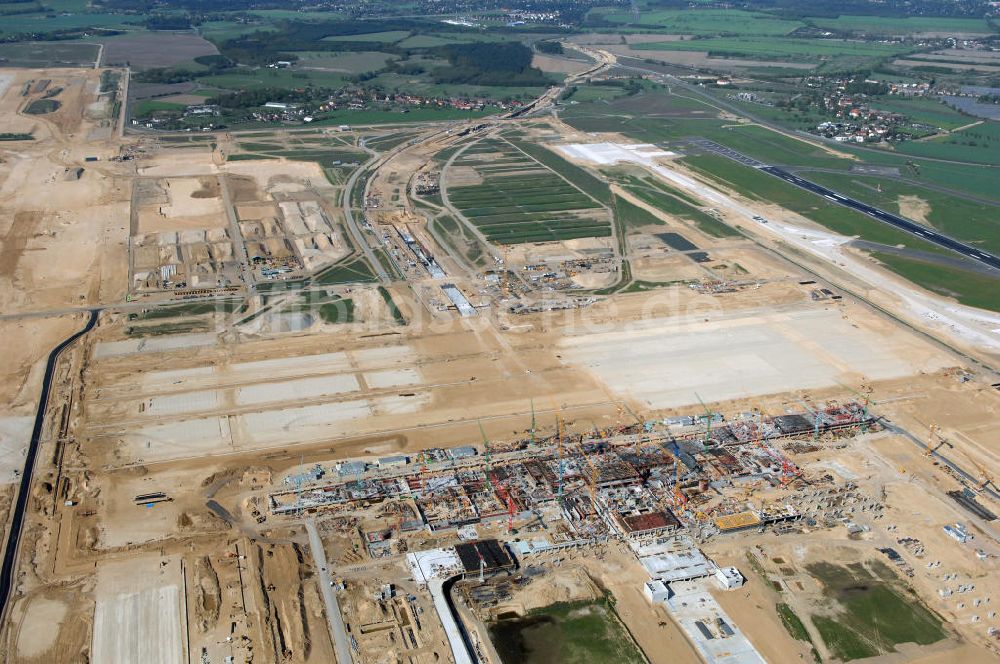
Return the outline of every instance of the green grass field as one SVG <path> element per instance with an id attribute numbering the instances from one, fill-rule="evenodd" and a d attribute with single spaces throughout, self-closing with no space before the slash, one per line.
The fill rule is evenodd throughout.
<path id="1" fill-rule="evenodd" d="M 322 320 L 327 323 L 349 323 L 354 321 L 354 304 L 352 299 L 337 299 L 335 301 L 324 303 L 319 306 L 319 313 Z"/>
<path id="2" fill-rule="evenodd" d="M 946 32 L 991 34 L 996 31 L 982 18 L 915 17 L 889 17 L 842 15 L 835 18 L 823 17 L 809 18 L 810 23 L 825 28 L 844 31 L 861 31 L 882 34 L 912 34 L 924 32 Z"/>
<path id="3" fill-rule="evenodd" d="M 661 42 L 649 42 L 632 45 L 634 51 L 694 51 L 727 56 L 766 59 L 783 59 L 794 58 L 798 60 L 817 61 L 823 57 L 882 58 L 912 52 L 912 47 L 899 44 L 889 44 L 855 41 L 752 37 L 722 37 L 696 40 Z"/>
<path id="4" fill-rule="evenodd" d="M 385 302 L 397 325 L 407 325 L 407 320 L 400 310 L 389 292 L 385 287 L 379 286 L 377 290 L 382 298 Z"/>
<path id="5" fill-rule="evenodd" d="M 812 616 L 812 620 L 827 646 L 836 658 L 846 661 L 895 652 L 897 644 L 912 643 L 927 645 L 942 640 L 946 635 L 939 617 L 929 611 L 911 591 L 901 587 L 890 570 L 880 563 L 876 563 L 877 576 L 858 563 L 844 566 L 827 563 L 813 563 L 806 568 L 823 585 L 825 594 L 834 604 L 836 613 L 832 616 Z"/>
<path id="6" fill-rule="evenodd" d="M 877 260 L 894 272 L 930 291 L 948 297 L 953 297 L 962 304 L 992 311 L 1000 312 L 1000 290 L 997 286 L 997 278 L 979 273 L 882 252 L 868 252 Z"/>
<path id="7" fill-rule="evenodd" d="M 927 203 L 930 208 L 925 221 L 936 229 L 960 240 L 994 253 L 1000 253 L 1000 207 L 971 202 L 965 199 L 893 180 L 878 178 L 868 178 L 854 174 L 806 173 L 802 176 L 844 194 L 891 212 L 905 215 L 900 205 L 900 197 L 915 197 Z"/>
<path id="8" fill-rule="evenodd" d="M 938 253 L 947 252 L 934 245 L 874 220 L 860 213 L 829 202 L 820 196 L 808 192 L 767 174 L 717 155 L 704 155 L 685 158 L 685 162 L 706 176 L 721 183 L 738 192 L 755 199 L 774 203 L 799 214 L 835 232 L 848 236 L 856 236 L 868 241 L 891 246 L 901 244 L 911 248 Z"/>
<path id="9" fill-rule="evenodd" d="M 806 24 L 796 20 L 786 20 L 768 13 L 734 10 L 648 10 L 641 13 L 637 22 L 629 11 L 613 11 L 602 14 L 606 21 L 615 23 L 628 24 L 638 27 L 655 29 L 670 33 L 698 35 L 709 35 L 732 34 L 778 36 L 785 35 Z"/>
<path id="10" fill-rule="evenodd" d="M 155 320 L 165 318 L 187 317 L 211 314 L 230 313 L 236 310 L 241 306 L 242 302 L 238 300 L 215 300 L 204 302 L 195 302 L 173 306 L 151 308 L 140 313 L 130 315 L 129 320 Z"/>
<path id="11" fill-rule="evenodd" d="M 336 264 L 317 274 L 312 279 L 313 283 L 321 285 L 329 285 L 347 283 L 360 283 L 377 281 L 376 277 L 366 262 L 359 258 Z"/>
<path id="12" fill-rule="evenodd" d="M 96 28 L 137 29 L 126 24 L 131 18 L 124 14 L 115 14 L 84 11 L 65 15 L 47 12 L 34 14 L 22 14 L 3 16 L 0 22 L 0 35 L 9 35 L 21 33 L 44 33 L 67 29 Z"/>
<path id="13" fill-rule="evenodd" d="M 783 603 L 779 603 L 776 608 L 783 625 L 791 636 L 796 640 L 812 642 L 805 626 L 799 617 L 794 613 L 789 605 Z"/>
<path id="14" fill-rule="evenodd" d="M 3 65 L 7 67 L 26 67 L 39 68 L 57 66 L 93 66 L 99 51 L 99 45 L 95 44 L 47 42 L 20 42 L 0 44 L 0 56 L 3 60 Z M 4 16 L 1 24 L 14 17 Z"/>
<path id="15" fill-rule="evenodd" d="M 708 235 L 716 237 L 728 237 L 740 235 L 737 231 L 690 203 L 685 195 L 661 183 L 651 180 L 643 180 L 641 185 L 625 185 L 625 189 L 644 202 L 666 213 L 692 223 L 700 230 Z"/>
<path id="16" fill-rule="evenodd" d="M 607 221 L 585 213 L 596 210 L 598 206 L 594 201 L 552 173 L 540 171 L 534 174 L 519 176 L 493 176 L 480 185 L 449 190 L 450 201 L 491 241 L 507 243 L 552 240 L 610 235 L 610 227 Z"/>
<path id="17" fill-rule="evenodd" d="M 248 70 L 244 73 L 229 73 L 206 76 L 199 79 L 201 85 L 211 86 L 230 90 L 270 88 L 297 88 L 311 85 L 317 87 L 340 88 L 346 80 L 343 74 L 335 72 L 317 71 L 308 71 L 292 69 L 280 69 L 260 68 Z"/>
<path id="18" fill-rule="evenodd" d="M 925 98 L 904 98 L 892 97 L 875 100 L 871 104 L 872 108 L 903 114 L 909 117 L 912 121 L 937 127 L 948 130 L 963 126 L 975 121 L 975 119 L 961 113 L 935 99 Z"/>
<path id="19" fill-rule="evenodd" d="M 646 210 L 631 203 L 619 197 L 615 197 L 614 202 L 614 210 L 617 221 L 625 230 L 636 229 L 651 225 L 664 225 L 665 223 L 657 217 Z"/>
<path id="20" fill-rule="evenodd" d="M 610 189 L 604 181 L 591 174 L 584 169 L 567 161 L 557 154 L 539 145 L 522 141 L 513 141 L 512 143 L 516 148 L 555 172 L 602 203 L 609 205 L 612 199 Z"/>
<path id="21" fill-rule="evenodd" d="M 337 42 L 374 42 L 395 43 L 411 35 L 410 31 L 404 30 L 397 30 L 393 31 L 387 31 L 349 35 L 341 35 L 325 37 L 320 41 Z"/>
<path id="22" fill-rule="evenodd" d="M 646 660 L 607 601 L 562 603 L 531 612 L 522 619 L 495 622 L 489 626 L 490 636 L 504 664 L 645 664 Z"/>
<path id="23" fill-rule="evenodd" d="M 964 128 L 959 131 L 920 141 L 910 141 L 897 146 L 897 151 L 904 154 L 930 158 L 982 163 L 992 165 L 1000 165 L 1000 121 L 986 121 L 985 122 Z M 962 125 L 969 125 L 971 118 L 962 115 Z"/>
<path id="24" fill-rule="evenodd" d="M 137 118 L 142 118 L 152 114 L 157 111 L 182 111 L 186 108 L 185 104 L 166 102 L 150 99 L 140 100 L 135 102 L 132 109 L 132 115 Z"/>
<path id="25" fill-rule="evenodd" d="M 996 186 L 996 171 L 971 164 L 935 162 L 887 150 L 863 150 L 849 146 L 837 146 L 836 150 L 854 158 L 839 158 L 811 144 L 785 136 L 758 126 L 738 125 L 711 117 L 696 118 L 688 117 L 649 117 L 638 112 L 631 113 L 602 102 L 584 102 L 564 107 L 560 117 L 577 130 L 589 132 L 619 132 L 636 141 L 657 143 L 676 141 L 688 136 L 703 136 L 768 163 L 793 166 L 821 167 L 847 171 L 852 165 L 867 164 L 899 168 L 902 174 L 917 180 L 1000 201 L 1000 190 Z M 967 154 L 971 158 L 983 148 L 965 150 L 965 146 L 937 146 L 935 142 L 904 143 L 900 150 L 950 150 L 959 161 Z M 662 91 L 645 93 L 659 102 L 662 111 L 677 103 L 676 98 Z M 978 139 L 962 137 L 959 133 L 958 141 Z M 973 133 L 978 127 L 968 130 Z"/>
<path id="26" fill-rule="evenodd" d="M 612 234 L 606 211 L 600 209 L 604 196 L 610 203 L 610 191 L 604 182 L 542 147 L 519 142 L 514 144 L 498 139 L 487 139 L 471 146 L 456 160 L 456 164 L 474 168 L 483 178 L 483 184 L 448 188 L 449 199 L 490 241 L 507 244 L 568 239 L 583 237 L 603 237 Z"/>
<path id="27" fill-rule="evenodd" d="M 295 52 L 300 59 L 296 65 L 297 69 L 319 69 L 351 74 L 357 74 L 376 71 L 382 69 L 388 61 L 397 57 L 391 54 L 375 51 L 366 51 L 334 53 L 315 51 Z"/>
<path id="28" fill-rule="evenodd" d="M 61 107 L 61 102 L 53 99 L 37 99 L 30 102 L 24 110 L 24 113 L 32 115 L 42 115 L 55 112 Z"/>

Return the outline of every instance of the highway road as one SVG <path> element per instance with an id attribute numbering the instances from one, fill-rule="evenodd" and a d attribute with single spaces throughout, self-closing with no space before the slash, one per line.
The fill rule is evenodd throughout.
<path id="1" fill-rule="evenodd" d="M 361 174 L 366 171 L 374 164 L 380 161 L 380 156 L 374 156 L 361 167 L 356 168 L 350 177 L 343 191 L 341 202 L 344 213 L 346 224 L 355 243 L 364 254 L 381 283 L 391 283 L 391 277 L 377 258 L 354 217 L 352 206 L 351 195 Z"/>
<path id="2" fill-rule="evenodd" d="M 70 345 L 93 328 L 97 321 L 100 309 L 91 309 L 89 313 L 89 318 L 85 326 L 55 347 L 49 354 L 44 374 L 33 428 L 27 450 L 23 471 L 12 511 L 0 576 L 0 619 L 6 620 L 9 601 L 15 584 L 14 578 L 25 512 L 33 477 L 34 466 L 43 429 L 52 379 L 59 356 Z"/>
<path id="3" fill-rule="evenodd" d="M 324 601 L 330 634 L 334 644 L 337 664 L 352 664 L 351 646 L 327 566 L 325 551 L 314 521 L 307 519 L 304 523 L 310 539 L 310 549 L 318 575 L 320 587 L 320 591 Z"/>
<path id="4" fill-rule="evenodd" d="M 696 140 L 691 143 L 781 179 L 800 188 L 823 197 L 833 203 L 858 211 L 879 221 L 972 259 L 1000 271 L 1000 257 L 954 239 L 930 228 L 849 197 L 826 187 L 800 177 L 779 167 L 766 164 L 729 148 L 707 140 Z"/>

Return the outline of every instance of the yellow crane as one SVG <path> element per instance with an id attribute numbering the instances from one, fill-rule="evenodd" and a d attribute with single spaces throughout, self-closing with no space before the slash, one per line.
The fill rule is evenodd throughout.
<path id="1" fill-rule="evenodd" d="M 509 248 L 507 245 L 503 245 L 502 249 L 501 278 L 501 292 L 502 298 L 507 299 L 510 293 L 510 283 L 508 262 Z"/>
<path id="2" fill-rule="evenodd" d="M 980 473 L 980 481 L 979 488 L 981 489 L 985 488 L 989 484 L 993 484 L 996 486 L 992 476 L 983 465 L 974 459 L 970 459 L 979 471 Z"/>

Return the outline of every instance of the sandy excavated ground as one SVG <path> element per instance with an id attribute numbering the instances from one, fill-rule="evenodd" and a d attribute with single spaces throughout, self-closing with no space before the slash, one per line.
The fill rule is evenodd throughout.
<path id="1" fill-rule="evenodd" d="M 6 313 L 33 312 L 114 302 L 123 296 L 121 276 L 127 268 L 128 189 L 119 178 L 120 169 L 103 161 L 83 164 L 84 155 L 108 156 L 117 152 L 117 147 L 103 142 L 87 143 L 80 138 L 87 136 L 96 123 L 84 118 L 83 110 L 94 100 L 100 71 L 64 70 L 0 70 L 0 76 L 10 77 L 9 86 L 0 85 L 0 132 L 34 131 L 35 141 L 0 144 L 0 235 L 4 240 L 0 255 L 0 308 Z M 28 80 L 51 79 L 50 88 L 64 87 L 57 98 L 64 104 L 56 113 L 28 117 L 18 113 L 26 102 L 20 93 Z M 84 168 L 81 178 L 67 177 L 68 169 Z"/>
<path id="2" fill-rule="evenodd" d="M 271 299 L 276 310 L 242 326 L 225 315 L 196 331 L 139 337 L 127 333 L 129 310 L 104 312 L 100 326 L 68 352 L 57 376 L 51 419 L 30 498 L 19 587 L 1 646 L 10 662 L 147 661 L 165 664 L 227 657 L 319 664 L 335 659 L 310 546 L 300 520 L 273 517 L 265 498 L 295 468 L 352 457 L 366 458 L 522 436 L 536 414 L 540 431 L 552 431 L 557 413 L 576 432 L 610 426 L 626 408 L 641 417 L 702 413 L 701 400 L 719 412 L 800 410 L 802 398 L 848 400 L 871 384 L 873 409 L 921 437 L 933 423 L 957 462 L 993 471 L 1000 463 L 993 441 L 1000 401 L 985 371 L 965 375 L 969 362 L 850 299 L 814 301 L 805 271 L 744 239 L 713 239 L 658 211 L 663 223 L 628 237 L 635 278 L 653 281 L 730 279 L 746 282 L 733 292 L 711 296 L 685 284 L 605 298 L 583 309 L 523 316 L 486 307 L 469 320 L 423 307 L 409 284 L 393 284 L 390 292 L 409 314 L 406 327 L 394 324 L 375 288 L 332 287 L 330 293 L 356 300 L 357 324 L 317 324 L 298 331 L 280 322 L 284 295 Z M 281 217 L 297 238 L 319 232 L 319 210 L 336 223 L 339 191 L 313 163 L 243 161 L 222 165 L 210 150 L 161 150 L 130 165 L 107 162 L 118 144 L 93 142 L 82 110 L 94 73 L 44 73 L 84 80 L 57 119 L 17 115 L 25 72 L 1 73 L 11 80 L 0 101 L 0 131 L 36 129 L 36 142 L 0 147 L 1 298 L 3 312 L 41 315 L 0 321 L 12 349 L 1 363 L 0 442 L 12 467 L 0 466 L 0 481 L 6 481 L 24 441 L 46 352 L 83 322 L 77 307 L 122 304 L 128 284 L 129 201 L 135 176 L 161 181 L 171 195 L 138 216 L 141 230 L 222 243 L 203 229 L 227 227 L 219 182 L 226 182 L 241 225 L 278 228 Z M 875 433 L 796 458 L 809 473 L 854 481 L 875 496 L 884 490 L 887 514 L 859 541 L 838 528 L 791 536 L 745 534 L 716 540 L 707 548 L 720 561 L 746 568 L 745 547 L 758 544 L 801 567 L 834 551 L 844 560 L 862 559 L 906 534 L 920 539 L 928 550 L 912 584 L 928 604 L 951 622 L 952 638 L 931 648 L 904 648 L 904 657 L 919 661 L 988 661 L 983 625 L 972 622 L 971 609 L 937 596 L 942 571 L 925 567 L 934 558 L 995 594 L 995 559 L 974 556 L 976 546 L 1000 557 L 992 526 L 977 526 L 975 546 L 959 547 L 942 533 L 944 523 L 970 519 L 942 494 L 958 485 L 901 436 Z M 449 657 L 428 598 L 409 585 L 399 558 L 372 560 L 365 551 L 364 533 L 391 526 L 398 518 L 383 505 L 366 505 L 340 515 L 315 515 L 334 574 L 345 579 L 344 617 L 354 628 L 387 622 L 358 638 L 369 662 L 393 652 L 423 664 Z M 667 613 L 650 607 L 640 592 L 645 574 L 616 542 L 584 552 L 561 552 L 545 561 L 560 571 L 514 600 L 525 608 L 610 590 L 622 618 L 653 663 L 696 662 L 696 654 Z M 778 592 L 747 569 L 747 590 L 717 598 L 769 661 L 797 661 L 809 653 L 789 637 L 773 611 Z M 780 240 L 825 259 L 849 254 L 802 222 L 756 204 L 775 224 Z M 513 247 L 514 263 L 575 259 L 609 247 L 604 239 Z M 431 156 L 419 151 L 394 158 L 372 185 L 403 208 L 410 174 Z M 655 234 L 676 231 L 712 255 L 704 264 L 666 247 Z M 385 582 L 396 583 L 399 595 L 416 594 L 415 609 L 400 601 L 384 613 L 371 599 Z M 418 532 L 406 540 L 414 549 L 454 544 L 455 534 Z M 424 624 L 412 644 L 404 634 L 414 610 Z M 347 246 L 333 241 L 316 256 L 342 255 Z M 65 180 L 65 168 L 86 163 L 80 180 Z M 483 526 L 480 535 L 507 538 L 505 527 Z M 802 607 L 819 601 L 816 594 L 803 591 Z"/>

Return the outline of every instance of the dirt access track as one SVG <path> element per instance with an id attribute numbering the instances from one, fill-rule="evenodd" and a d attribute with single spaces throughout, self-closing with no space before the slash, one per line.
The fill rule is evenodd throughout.
<path id="1" fill-rule="evenodd" d="M 34 141 L 0 145 L 0 219 L 4 242 L 0 251 L 1 327 L 13 350 L 1 366 L 6 377 L 0 435 L 4 449 L 18 451 L 45 353 L 79 323 L 81 308 L 105 306 L 98 327 L 68 351 L 59 364 L 27 511 L 18 573 L 0 643 L 5 662 L 149 661 L 164 664 L 197 661 L 333 662 L 328 599 L 317 582 L 328 574 L 370 652 L 398 652 L 421 662 L 446 661 L 451 655 L 428 595 L 407 579 L 403 553 L 458 543 L 455 529 L 403 528 L 420 514 L 401 512 L 395 500 L 283 517 L 270 508 L 272 493 L 294 494 L 295 474 L 353 459 L 392 466 L 398 454 L 422 465 L 421 449 L 505 443 L 537 431 L 600 432 L 622 423 L 681 415 L 803 412 L 803 402 L 868 398 L 873 409 L 921 439 L 947 437 L 954 462 L 986 477 L 1000 467 L 991 443 L 1000 402 L 988 372 L 968 367 L 961 357 L 851 299 L 815 299 L 813 274 L 740 238 L 714 241 L 674 224 L 715 258 L 703 266 L 644 237 L 635 241 L 646 254 L 640 268 L 666 282 L 694 275 L 723 273 L 737 263 L 754 278 L 753 286 L 720 294 L 685 283 L 594 298 L 586 307 L 515 315 L 492 299 L 479 275 L 461 282 L 479 306 L 467 318 L 444 306 L 430 312 L 410 281 L 387 284 L 311 283 L 298 290 L 234 296 L 230 311 L 164 315 L 153 301 L 128 301 L 131 202 L 136 178 L 177 183 L 178 200 L 153 204 L 149 220 L 195 217 L 205 232 L 226 226 L 227 204 L 210 185 L 224 174 L 259 190 L 233 185 L 232 212 L 264 217 L 307 194 L 334 218 L 341 190 L 322 182 L 317 166 L 279 162 L 224 164 L 217 150 L 126 140 L 148 148 L 133 162 L 112 162 L 122 145 L 96 136 L 101 121 L 90 118 L 99 71 L 10 72 L 0 100 L 0 131 L 34 131 Z M 1000 548 L 988 526 L 976 532 L 976 545 L 957 548 L 940 528 L 965 516 L 939 494 L 960 484 L 902 434 L 834 440 L 796 458 L 815 478 L 830 474 L 884 496 L 893 519 L 923 541 L 933 557 L 950 561 L 963 578 L 992 578 Z M 617 597 L 621 618 L 654 662 L 673 652 L 693 662 L 695 651 L 664 609 L 652 610 L 642 595 L 643 574 L 631 552 L 615 542 L 540 559 L 556 568 L 564 556 Z M 389 316 L 302 329 L 252 320 L 277 302 L 297 314 L 313 300 L 355 299 L 361 312 L 387 296 L 406 313 L 405 324 Z M 797 655 L 804 652 L 774 620 L 774 597 L 751 588 L 760 605 L 724 599 L 750 641 L 767 654 L 770 641 Z M 946 643 L 924 657 L 960 646 L 986 659 L 991 653 L 985 627 L 952 601 L 934 609 L 956 619 Z M 21 115 L 25 85 L 44 76 L 73 93 L 55 117 Z M 404 197 L 416 160 L 400 157 L 378 183 Z M 304 524 L 315 521 L 332 568 L 319 570 Z M 887 520 L 871 522 L 864 557 L 874 544 L 897 546 Z M 746 542 L 745 533 L 720 544 L 712 554 L 743 568 L 732 543 Z M 501 502 L 501 519 L 482 524 L 478 535 L 510 539 Z M 914 579 L 914 588 L 930 606 L 936 580 Z M 822 536 L 861 547 L 838 523 Z M 396 598 L 374 604 L 387 583 L 396 584 Z M 524 256 L 555 251 L 545 246 L 517 249 Z"/>

